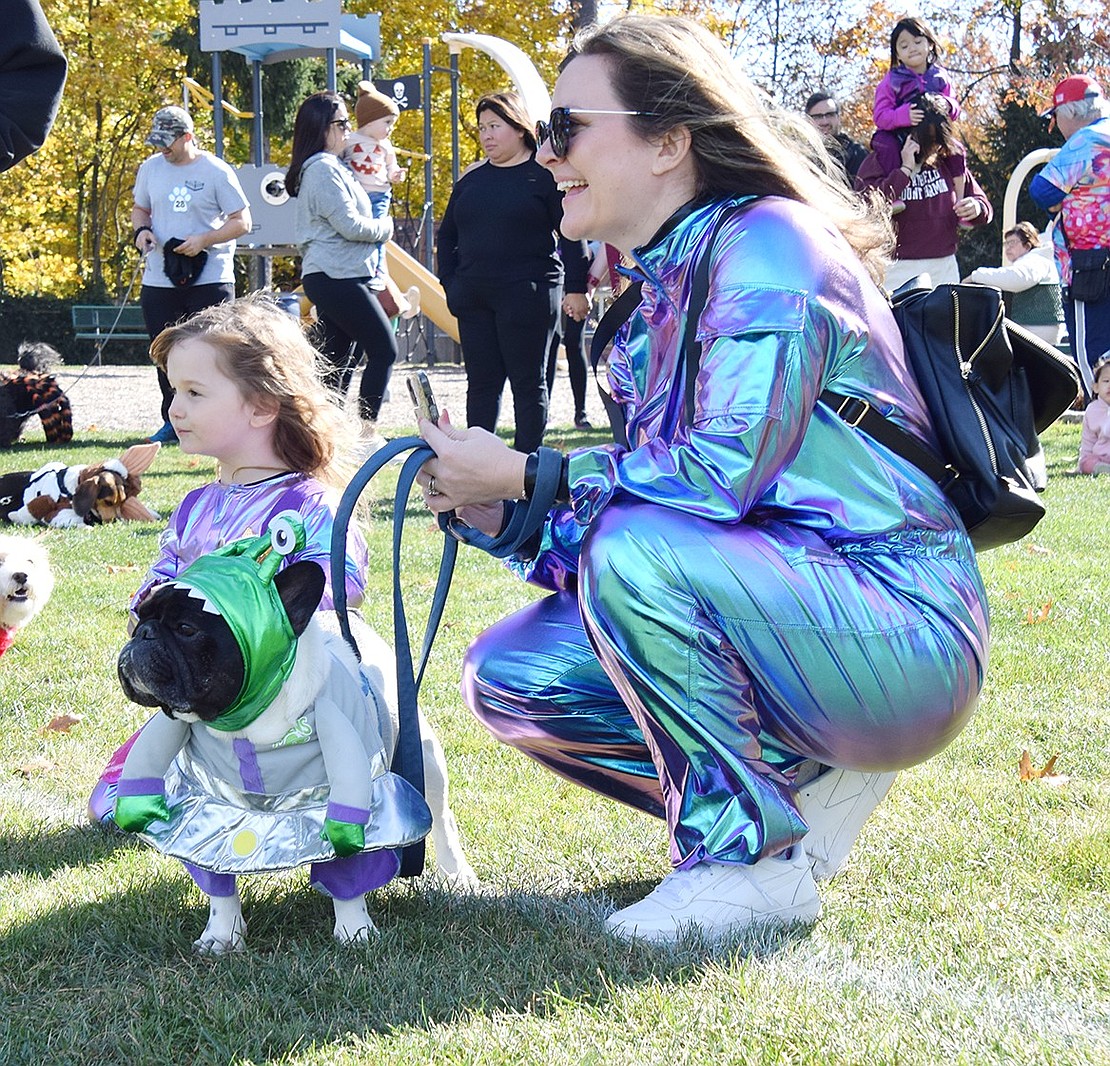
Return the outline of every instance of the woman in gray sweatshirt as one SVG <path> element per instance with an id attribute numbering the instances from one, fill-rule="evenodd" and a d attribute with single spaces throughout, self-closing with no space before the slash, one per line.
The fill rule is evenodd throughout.
<path id="1" fill-rule="evenodd" d="M 313 301 L 324 330 L 322 353 L 331 365 L 328 384 L 345 396 L 361 351 L 366 358 L 359 396 L 360 413 L 366 424 L 365 436 L 376 437 L 376 423 L 392 365 L 397 354 L 394 330 L 376 294 L 385 286 L 380 274 L 383 245 L 393 234 L 392 218 L 375 218 L 367 195 L 339 157 L 351 125 L 344 100 L 334 92 L 317 92 L 303 101 L 295 120 L 291 160 L 286 175 L 286 189 L 296 200 L 296 232 L 302 255 L 302 285 L 307 296 Z"/>

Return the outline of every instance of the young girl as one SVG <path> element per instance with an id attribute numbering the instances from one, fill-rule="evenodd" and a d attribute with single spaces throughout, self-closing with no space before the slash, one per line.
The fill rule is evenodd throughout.
<path id="1" fill-rule="evenodd" d="M 951 119 L 958 120 L 962 113 L 954 98 L 952 86 L 946 71 L 936 62 L 942 50 L 931 30 L 918 18 L 902 18 L 893 28 L 890 38 L 891 59 L 889 71 L 876 88 L 873 109 L 874 122 L 879 131 L 889 131 L 907 129 L 920 123 L 924 115 L 917 101 L 924 92 L 938 93 L 945 98 Z"/>
<path id="2" fill-rule="evenodd" d="M 1084 474 L 1110 474 L 1110 356 L 1103 355 L 1093 368 L 1093 389 L 1095 397 L 1087 407 L 1084 414 L 1079 453 L 1079 471 Z"/>
<path id="3" fill-rule="evenodd" d="M 197 558 L 236 539 L 264 534 L 273 516 L 289 508 L 301 514 L 307 537 L 306 548 L 287 557 L 285 563 L 309 558 L 323 566 L 327 585 L 319 609 L 331 609 L 330 547 L 338 486 L 342 481 L 338 456 L 359 434 L 322 384 L 318 354 L 304 336 L 298 322 L 269 299 L 258 295 L 208 308 L 161 333 L 152 344 L 151 358 L 167 375 L 175 393 L 168 413 L 185 453 L 213 456 L 220 464 L 217 480 L 188 493 L 171 515 L 157 557 L 131 601 L 131 629 L 138 605 L 160 584 L 172 580 Z M 368 550 L 361 533 L 352 525 L 347 537 L 345 584 L 349 605 L 358 607 L 365 592 Z M 90 798 L 90 816 L 101 822 L 113 810 L 116 782 L 134 735 L 113 757 Z"/>
<path id="4" fill-rule="evenodd" d="M 955 254 L 961 229 L 989 224 L 993 216 L 991 203 L 968 169 L 965 152 L 953 134 L 943 96 L 927 93 L 920 98 L 924 119 L 911 130 L 901 147 L 893 134 L 884 134 L 890 141 L 875 148 L 861 166 L 857 176 L 857 189 L 874 188 L 902 209 L 894 218 L 896 241 L 894 255 L 886 270 L 885 285 L 891 292 L 918 274 L 928 273 L 934 284 L 957 283 L 961 277 Z"/>

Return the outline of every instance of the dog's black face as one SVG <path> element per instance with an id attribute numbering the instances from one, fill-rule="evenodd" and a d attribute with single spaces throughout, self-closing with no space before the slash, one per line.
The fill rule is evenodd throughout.
<path id="1" fill-rule="evenodd" d="M 160 707 L 169 717 L 212 723 L 234 703 L 244 684 L 244 664 L 242 654 L 228 623 L 221 616 L 203 608 L 202 602 L 183 588 L 171 585 L 158 588 L 138 607 L 138 623 L 130 640 L 123 646 L 118 659 L 118 676 L 127 697 L 140 705 Z M 323 571 L 316 563 L 305 561 L 292 564 L 276 576 L 275 582 L 295 634 L 300 636 L 320 601 L 324 585 Z"/>
<path id="2" fill-rule="evenodd" d="M 118 674 L 125 693 L 130 700 L 144 706 L 158 706 L 171 718 L 185 717 L 189 720 L 213 721 L 234 702 L 244 683 L 244 659 L 230 627 L 221 616 L 203 610 L 202 603 L 182 587 L 167 586 L 156 589 L 138 608 L 138 626 L 118 657 Z"/>

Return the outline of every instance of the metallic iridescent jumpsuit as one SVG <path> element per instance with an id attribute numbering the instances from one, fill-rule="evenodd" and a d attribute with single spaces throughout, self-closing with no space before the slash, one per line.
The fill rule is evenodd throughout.
<path id="1" fill-rule="evenodd" d="M 611 445 L 580 450 L 569 458 L 571 505 L 551 512 L 537 557 L 515 562 L 522 576 L 555 592 L 488 629 L 471 646 L 464 669 L 463 694 L 476 716 L 499 738 L 573 781 L 668 820 L 673 864 L 687 867 L 705 858 L 745 864 L 778 853 L 806 834 L 790 781 L 805 760 L 858 770 L 892 770 L 925 760 L 955 738 L 976 706 L 988 655 L 987 607 L 975 557 L 957 516 L 931 479 L 816 402 L 823 388 L 864 398 L 929 445 L 933 439 L 888 305 L 842 237 L 818 211 L 793 201 L 766 197 L 724 225 L 713 247 L 709 297 L 697 331 L 702 347 L 692 425 L 686 424 L 681 344 L 692 273 L 717 214 L 742 201 L 717 202 L 682 215 L 633 257 L 644 284 L 642 305 L 619 335 L 609 363 L 610 387 L 628 417 L 629 449 Z"/>

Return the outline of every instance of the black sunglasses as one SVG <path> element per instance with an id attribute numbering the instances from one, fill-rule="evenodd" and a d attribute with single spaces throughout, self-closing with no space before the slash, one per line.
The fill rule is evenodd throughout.
<path id="1" fill-rule="evenodd" d="M 592 115 L 615 115 L 652 117 L 657 113 L 652 112 L 621 110 L 602 110 L 558 107 L 552 109 L 548 122 L 538 121 L 535 128 L 537 146 L 542 146 L 545 141 L 550 140 L 552 153 L 559 159 L 565 159 L 569 149 L 569 143 L 572 132 L 571 116 L 579 114 Z"/>

